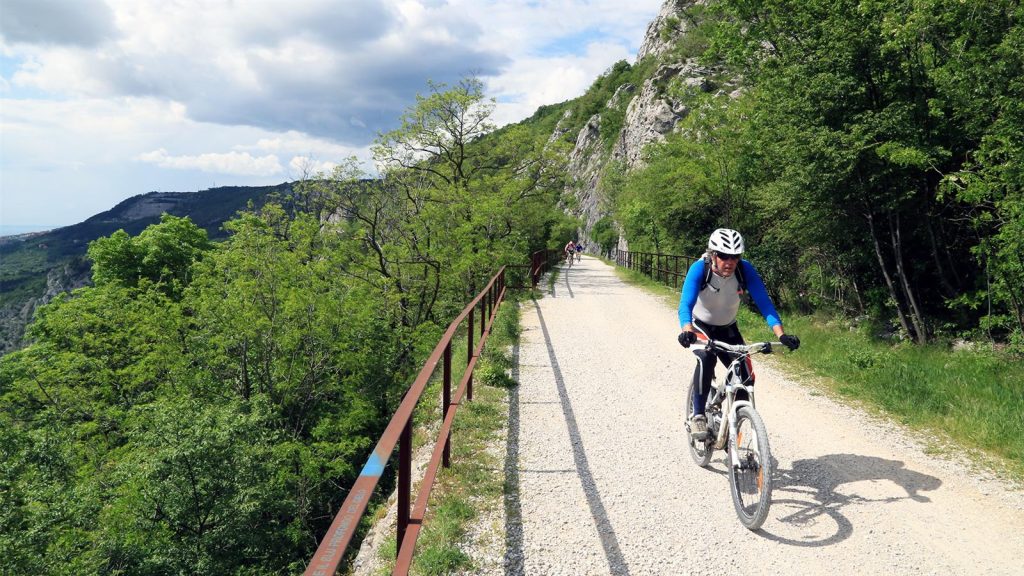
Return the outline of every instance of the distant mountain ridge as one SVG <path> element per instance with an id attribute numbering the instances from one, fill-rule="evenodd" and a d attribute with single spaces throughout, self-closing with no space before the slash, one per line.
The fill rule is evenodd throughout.
<path id="1" fill-rule="evenodd" d="M 44 232 L 36 232 L 0 237 L 0 355 L 20 347 L 24 331 L 36 308 L 48 302 L 57 295 L 88 284 L 91 276 L 91 266 L 85 256 L 89 242 L 122 229 L 134 236 L 150 225 L 158 222 L 163 212 L 180 217 L 187 216 L 197 225 L 205 229 L 212 240 L 227 235 L 221 226 L 250 204 L 260 207 L 272 196 L 284 197 L 292 191 L 292 182 L 272 186 L 250 187 L 221 187 L 195 192 L 151 192 L 126 199 L 109 210 L 95 215 L 80 223 Z"/>

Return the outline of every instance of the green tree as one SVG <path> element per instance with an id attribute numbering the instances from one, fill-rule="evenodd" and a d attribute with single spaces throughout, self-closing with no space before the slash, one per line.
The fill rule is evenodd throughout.
<path id="1" fill-rule="evenodd" d="M 943 223 L 964 216 L 964 209 L 938 193 L 943 175 L 958 171 L 977 142 L 963 136 L 963 124 L 933 74 L 946 57 L 938 48 L 950 32 L 936 22 L 952 22 L 949 15 L 963 10 L 946 1 L 919 3 L 860 2 L 797 2 L 788 0 L 726 1 L 717 4 L 720 25 L 713 42 L 718 54 L 726 57 L 753 81 L 758 93 L 759 113 L 754 117 L 768 175 L 764 185 L 793 193 L 792 206 L 807 207 L 808 215 L 836 224 L 847 237 L 869 239 L 862 247 L 832 245 L 838 234 L 812 229 L 806 244 L 844 250 L 854 268 L 862 267 L 870 257 L 875 260 L 863 285 L 882 285 L 905 333 L 919 341 L 927 340 L 935 328 L 931 318 L 943 314 L 947 301 L 970 274 L 970 266 L 948 264 L 969 257 L 958 238 L 949 238 Z M 922 285 L 937 286 L 940 290 L 920 290 Z"/>
<path id="2" fill-rule="evenodd" d="M 610 253 L 612 249 L 616 247 L 619 239 L 619 234 L 615 227 L 614 222 L 610 217 L 604 216 L 595 223 L 591 232 L 594 241 L 598 243 L 602 252 L 606 254 Z"/>
<path id="3" fill-rule="evenodd" d="M 93 282 L 99 286 L 114 283 L 129 287 L 138 287 L 143 280 L 156 285 L 169 296 L 178 297 L 191 279 L 191 267 L 211 248 L 205 230 L 193 224 L 188 217 L 178 217 L 163 213 L 160 223 L 149 227 L 136 237 L 131 237 L 122 229 L 109 236 L 91 242 L 88 251 L 88 256 L 93 262 Z"/>

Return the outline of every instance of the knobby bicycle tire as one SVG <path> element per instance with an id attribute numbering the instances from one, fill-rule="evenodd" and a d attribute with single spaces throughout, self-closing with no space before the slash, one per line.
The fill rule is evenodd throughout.
<path id="1" fill-rule="evenodd" d="M 757 530 L 766 520 L 771 503 L 772 483 L 772 461 L 766 428 L 759 414 L 751 407 L 745 406 L 738 409 L 736 425 L 737 435 L 729 444 L 730 455 L 727 461 L 729 471 L 730 489 L 735 509 L 742 524 L 750 530 Z M 732 451 L 736 451 L 740 464 L 738 468 L 733 465 Z"/>

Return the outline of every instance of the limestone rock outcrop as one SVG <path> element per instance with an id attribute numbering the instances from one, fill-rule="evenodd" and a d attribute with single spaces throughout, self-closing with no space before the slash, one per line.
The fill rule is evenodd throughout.
<path id="1" fill-rule="evenodd" d="M 656 18 L 650 24 L 637 55 L 637 64 L 649 58 L 658 62 L 655 72 L 639 86 L 629 83 L 619 86 L 604 108 L 620 110 L 625 105 L 625 117 L 609 151 L 603 145 L 601 113 L 591 117 L 580 131 L 569 159 L 569 190 L 577 199 L 574 214 L 581 218 L 582 224 L 579 234 L 588 250 L 595 251 L 599 248 L 589 237 L 595 223 L 608 213 L 601 195 L 601 177 L 608 162 L 617 162 L 627 171 L 643 166 L 644 147 L 653 142 L 663 141 L 690 111 L 686 103 L 674 96 L 669 86 L 679 86 L 692 91 L 706 92 L 719 89 L 712 79 L 716 71 L 701 66 L 696 59 L 673 55 L 673 49 L 695 25 L 693 10 L 705 4 L 706 0 L 666 0 Z M 553 134 L 552 138 L 562 137 L 566 131 L 559 133 Z"/>

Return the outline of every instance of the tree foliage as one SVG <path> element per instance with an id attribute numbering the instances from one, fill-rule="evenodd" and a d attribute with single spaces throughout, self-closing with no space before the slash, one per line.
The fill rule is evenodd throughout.
<path id="1" fill-rule="evenodd" d="M 377 147 L 383 177 L 368 180 L 350 159 L 329 175 L 314 175 L 294 185 L 292 196 L 243 213 L 226 225 L 230 237 L 214 244 L 188 219 L 169 216 L 135 236 L 120 231 L 90 244 L 94 284 L 41 308 L 30 330 L 31 345 L 0 360 L 0 572 L 34 574 L 277 574 L 301 572 L 404 393 L 412 375 L 443 328 L 500 265 L 526 263 L 530 251 L 546 245 L 562 183 L 562 149 L 526 128 L 513 126 L 490 135 L 490 105 L 472 77 L 452 88 L 436 85 L 404 116 L 402 127 L 381 137 Z"/>
<path id="2" fill-rule="evenodd" d="M 898 333 L 922 343 L 937 336 L 986 331 L 990 337 L 1019 343 L 1024 326 L 1022 306 L 1020 151 L 1024 135 L 1022 93 L 1021 6 L 1015 1 L 963 2 L 958 0 L 888 1 L 720 0 L 704 11 L 699 35 L 710 46 L 703 58 L 743 78 L 746 86 L 740 96 L 679 94 L 694 110 L 665 144 L 651 148 L 647 167 L 629 175 L 617 190 L 616 215 L 632 244 L 644 249 L 662 246 L 692 254 L 701 251 L 703 238 L 717 226 L 737 227 L 748 237 L 754 258 L 790 305 L 831 307 L 893 323 Z"/>

